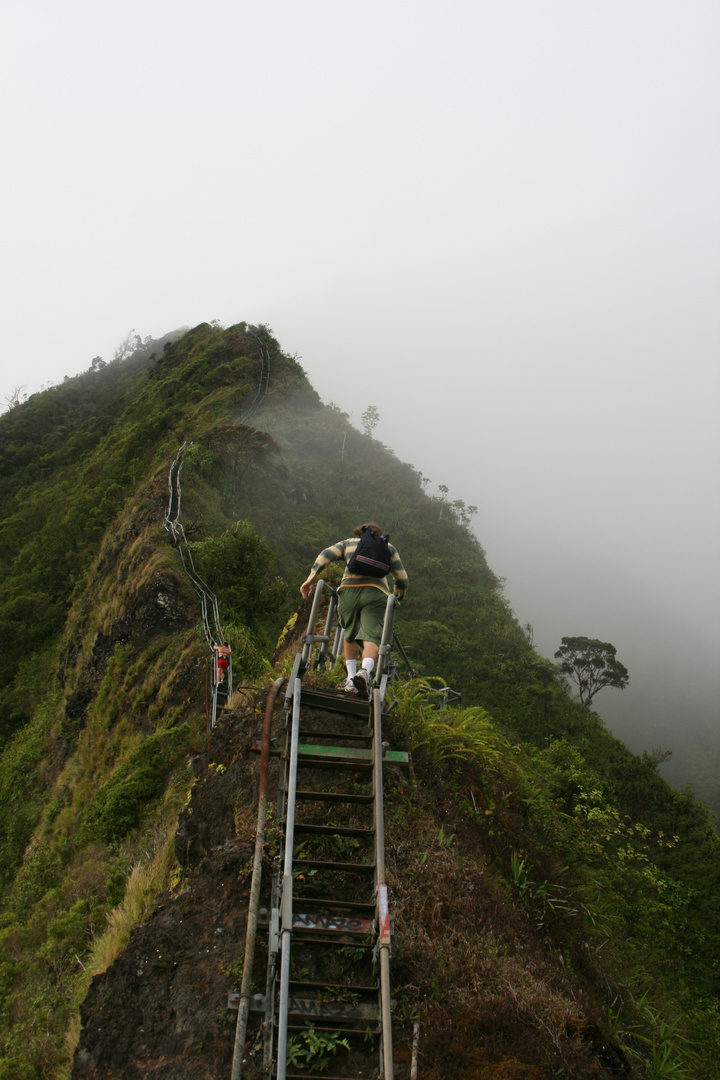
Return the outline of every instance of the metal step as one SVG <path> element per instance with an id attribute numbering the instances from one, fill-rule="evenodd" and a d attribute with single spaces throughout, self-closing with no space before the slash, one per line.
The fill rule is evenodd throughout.
<path id="1" fill-rule="evenodd" d="M 296 998 L 290 997 L 288 1001 L 288 1016 L 311 1019 L 347 1021 L 376 1021 L 378 1017 L 378 1003 L 360 1002 L 322 1001 L 316 998 Z"/>
<path id="2" fill-rule="evenodd" d="M 286 1080 L 308 1080 L 308 1078 L 319 1077 L 323 1080 L 367 1080 L 367 1077 L 345 1077 L 331 1076 L 325 1073 L 309 1072 L 311 1071 L 299 1073 L 286 1071 Z M 277 1076 L 274 1071 L 272 1076 Z"/>
<path id="3" fill-rule="evenodd" d="M 351 769 L 358 771 L 369 771 L 374 767 L 370 757 L 371 751 L 360 748 L 348 747 L 320 747 L 328 751 L 338 751 L 338 754 L 323 753 L 313 754 L 310 748 L 310 744 L 300 744 L 298 754 L 298 766 L 303 767 Z M 270 748 L 269 753 L 271 757 L 282 758 L 286 755 L 282 750 Z M 250 746 L 250 752 L 261 753 L 261 744 L 255 739 Z M 343 750 L 348 753 L 342 755 Z"/>
<path id="4" fill-rule="evenodd" d="M 348 1002 L 336 1000 L 322 1000 L 310 997 L 305 998 L 289 997 L 288 1004 L 289 1029 L 301 1030 L 306 1029 L 308 1021 L 318 1020 L 342 1023 L 355 1022 L 366 1024 L 378 1020 L 378 1007 L 376 1002 Z M 345 1034 L 361 1035 L 365 1034 L 365 1028 L 339 1028 L 313 1023 L 315 1030 L 341 1031 Z M 259 993 L 251 999 L 250 1008 L 253 1013 L 265 1012 L 265 997 Z M 228 993 L 226 1011 L 237 1011 L 239 1006 L 240 992 L 235 991 Z M 319 988 L 329 988 L 320 985 Z M 303 1023 L 298 1023 L 301 1018 Z"/>
<path id="5" fill-rule="evenodd" d="M 372 750 L 363 748 L 334 746 L 320 743 L 299 743 L 298 748 L 298 765 L 306 765 L 309 759 L 326 761 L 333 766 L 339 763 L 342 768 L 343 764 L 357 765 L 372 767 Z"/>
<path id="6" fill-rule="evenodd" d="M 356 764 L 373 764 L 373 750 L 351 747 L 342 747 L 320 744 L 300 743 L 298 747 L 299 760 L 305 765 L 308 758 L 325 760 L 337 765 L 347 761 Z M 382 758 L 384 762 L 395 764 L 408 764 L 408 752 L 386 749 L 383 753 Z"/>
<path id="7" fill-rule="evenodd" d="M 300 730 L 300 740 L 309 738 L 326 740 L 343 739 L 368 742 L 372 741 L 373 737 L 373 733 L 351 733 L 332 731 L 327 731 L 311 730 L 313 731 Z"/>
<path id="8" fill-rule="evenodd" d="M 379 983 L 367 985 L 341 984 L 337 984 L 314 982 L 306 980 L 298 980 L 290 978 L 290 985 L 310 990 L 326 990 L 330 991 L 334 990 L 362 994 L 376 994 L 379 989 Z M 295 996 L 301 996 L 297 992 Z"/>
<path id="9" fill-rule="evenodd" d="M 374 918 L 364 918 L 360 916 L 350 916 L 342 914 L 329 915 L 307 912 L 293 912 L 292 925 L 293 930 L 342 935 L 367 935 L 373 933 L 375 922 Z M 305 898 L 298 898 L 297 903 L 303 906 Z"/>
<path id="10" fill-rule="evenodd" d="M 361 937 L 340 933 L 333 937 L 322 937 L 319 933 L 305 932 L 300 928 L 293 929 L 294 939 L 305 947 L 316 947 L 321 946 L 323 954 L 332 948 L 343 947 L 351 947 L 355 950 L 364 950 L 366 954 L 372 953 L 376 947 L 376 939 L 368 941 Z"/>
<path id="11" fill-rule="evenodd" d="M 357 1077 L 344 1077 L 330 1076 L 324 1073 L 313 1073 L 309 1071 L 304 1073 L 286 1072 L 286 1080 L 308 1080 L 309 1077 L 320 1077 L 324 1080 L 367 1080 L 367 1077 L 363 1078 Z M 271 1075 L 276 1076 L 275 1072 Z"/>
<path id="12" fill-rule="evenodd" d="M 339 804 L 346 804 L 369 805 L 374 803 L 374 796 L 371 794 L 359 794 L 328 792 L 304 790 L 298 790 L 296 793 L 296 801 L 315 802 L 327 802 Z"/>
<path id="13" fill-rule="evenodd" d="M 365 916 L 371 916 L 375 914 L 377 909 L 376 903 L 361 903 L 353 901 L 344 901 L 333 898 L 311 897 L 302 897 L 302 906 L 307 910 L 318 909 L 326 909 L 331 912 Z M 263 911 L 267 913 L 267 909 L 261 909 Z"/>
<path id="14" fill-rule="evenodd" d="M 334 836 L 363 838 L 367 839 L 372 838 L 375 834 L 374 828 L 369 829 L 365 828 L 332 826 L 308 824 L 304 824 L 300 822 L 295 822 L 295 833 L 303 832 L 301 833 L 323 836 Z"/>
<path id="15" fill-rule="evenodd" d="M 301 1022 L 299 1018 L 289 1018 L 288 1031 L 305 1031 L 310 1024 L 315 1031 L 329 1032 L 340 1035 L 344 1035 L 364 1040 L 371 1036 L 376 1036 L 380 1034 L 380 1029 L 376 1026 L 370 1026 L 369 1022 L 358 1021 L 361 1026 L 355 1027 L 340 1027 L 332 1025 L 327 1019 L 321 1023 L 313 1023 L 308 1018 Z M 316 1073 L 304 1074 L 308 1076 L 322 1076 L 324 1080 L 329 1080 L 325 1075 Z"/>
<path id="16" fill-rule="evenodd" d="M 323 870 L 330 870 L 344 872 L 366 872 L 373 873 L 375 869 L 375 862 L 366 864 L 361 863 L 345 862 L 324 861 L 311 859 L 293 859 L 293 869 L 311 868 Z"/>
<path id="17" fill-rule="evenodd" d="M 378 1020 L 378 1007 L 376 1002 L 351 1002 L 336 1000 L 322 1000 L 318 998 L 293 996 L 288 999 L 288 1016 L 310 1019 L 365 1022 Z M 236 992 L 228 993 L 227 1009 L 232 1012 L 238 1009 L 240 994 Z M 264 998 L 257 994 L 252 1000 L 252 1011 L 259 1011 L 264 1008 Z"/>
<path id="18" fill-rule="evenodd" d="M 373 703 L 367 699 L 362 699 L 355 695 L 347 694 L 341 691 L 336 692 L 313 690 L 303 686 L 301 694 L 301 701 L 303 706 L 326 709 L 326 711 L 347 716 L 355 716 L 367 720 Z"/>

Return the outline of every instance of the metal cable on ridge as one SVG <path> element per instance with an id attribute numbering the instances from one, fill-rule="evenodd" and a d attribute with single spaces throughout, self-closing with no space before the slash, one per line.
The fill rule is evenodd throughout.
<path id="1" fill-rule="evenodd" d="M 270 364 L 269 353 L 265 344 L 259 336 L 249 330 L 244 331 L 258 342 L 261 353 L 261 371 L 259 387 L 256 395 L 253 401 L 245 413 L 240 416 L 234 423 L 238 424 L 246 423 L 251 416 L 256 412 L 267 393 L 269 384 Z"/>
<path id="2" fill-rule="evenodd" d="M 198 573 L 195 567 L 190 547 L 182 524 L 180 520 L 181 496 L 180 476 L 183 464 L 182 456 L 185 449 L 194 444 L 184 442 L 179 449 L 175 458 L 171 465 L 168 477 L 169 499 L 168 506 L 163 519 L 163 527 L 171 536 L 175 546 L 180 554 L 184 570 L 193 585 L 200 600 L 203 631 L 206 639 L 213 651 L 212 684 L 212 714 L 211 727 L 215 726 L 217 716 L 218 690 L 220 686 L 217 646 L 229 647 L 220 622 L 218 600 L 214 593 Z M 227 701 L 232 693 L 232 658 L 227 671 Z M 210 624 L 209 612 L 211 610 L 214 629 Z"/>
<path id="3" fill-rule="evenodd" d="M 229 647 L 220 622 L 217 597 L 196 570 L 191 551 L 180 517 L 181 501 L 180 475 L 183 467 L 183 451 L 194 444 L 186 441 L 180 447 L 170 468 L 168 477 L 169 499 L 162 526 L 171 536 L 180 554 L 184 570 L 197 592 L 201 607 L 201 618 L 204 635 L 213 652 L 212 696 L 213 700 L 211 727 L 216 726 L 218 689 L 221 685 L 218 663 L 218 647 Z M 267 393 L 269 384 L 270 364 L 269 352 L 265 344 L 258 335 L 249 330 L 245 331 L 258 342 L 261 356 L 260 383 L 255 397 L 248 409 L 235 423 L 243 424 L 256 412 Z M 232 693 L 232 656 L 227 672 L 226 692 L 228 701 Z M 212 626 L 209 618 L 212 611 Z"/>
<path id="4" fill-rule="evenodd" d="M 203 628 L 207 641 L 211 646 L 228 644 L 220 623 L 217 597 L 197 572 L 183 526 L 179 519 L 181 502 L 180 474 L 183 466 L 182 455 L 186 447 L 194 445 L 185 441 L 179 449 L 170 469 L 168 480 L 170 494 L 169 505 L 164 517 L 163 528 L 170 533 L 180 554 L 184 569 L 201 599 Z M 208 606 L 212 611 L 215 634 L 211 628 L 208 616 Z"/>

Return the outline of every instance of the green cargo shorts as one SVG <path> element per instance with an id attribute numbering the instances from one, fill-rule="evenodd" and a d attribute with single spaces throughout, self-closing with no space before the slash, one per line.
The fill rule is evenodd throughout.
<path id="1" fill-rule="evenodd" d="M 363 586 L 359 587 L 340 587 L 338 591 L 338 608 L 339 622 L 345 632 L 345 639 L 350 642 L 358 640 L 373 642 L 377 645 L 381 644 L 384 619 L 387 602 L 387 594 L 373 586 Z"/>

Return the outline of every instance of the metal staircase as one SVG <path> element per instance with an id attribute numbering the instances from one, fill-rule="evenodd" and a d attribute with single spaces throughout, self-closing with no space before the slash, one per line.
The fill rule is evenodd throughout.
<path id="1" fill-rule="evenodd" d="M 183 568 L 196 591 L 200 602 L 202 628 L 206 640 L 213 650 L 210 671 L 211 699 L 208 703 L 208 729 L 215 728 L 219 711 L 232 698 L 232 657 L 225 677 L 221 683 L 218 662 L 218 655 L 214 647 L 220 645 L 229 647 L 220 622 L 219 609 L 217 597 L 196 570 L 191 551 L 180 517 L 182 496 L 180 478 L 183 466 L 183 452 L 194 444 L 185 442 L 180 447 L 170 467 L 168 478 L 169 499 L 162 526 L 168 532 L 180 554 Z"/>
<path id="2" fill-rule="evenodd" d="M 376 679 L 368 701 L 340 691 L 311 689 L 303 685 L 303 675 L 311 666 L 312 648 L 328 649 L 332 634 L 333 594 L 323 634 L 314 634 L 323 582 L 316 590 L 309 626 L 287 687 L 283 727 L 276 752 L 281 760 L 277 802 L 277 821 L 281 831 L 280 853 L 275 861 L 269 909 L 261 909 L 258 922 L 266 927 L 268 938 L 266 992 L 255 996 L 249 1008 L 264 1013 L 264 1059 L 269 1076 L 282 1080 L 301 1080 L 322 1066 L 325 1080 L 355 1080 L 372 1077 L 393 1080 L 390 968 L 391 928 L 385 872 L 383 810 L 383 768 L 408 763 L 408 753 L 391 750 L 383 740 L 383 705 L 389 676 L 388 661 L 393 632 L 394 598 L 389 596 Z M 230 1006 L 234 1004 L 240 995 L 231 995 Z"/>

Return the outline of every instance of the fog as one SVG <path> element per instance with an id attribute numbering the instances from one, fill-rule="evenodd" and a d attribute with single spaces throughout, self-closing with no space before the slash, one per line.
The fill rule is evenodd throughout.
<path id="1" fill-rule="evenodd" d="M 130 328 L 154 336 L 205 320 L 266 322 L 289 353 L 297 353 L 320 395 L 350 413 L 356 425 L 369 403 L 381 412 L 375 435 L 455 497 L 478 506 L 474 527 L 520 621 L 532 623 L 540 650 L 551 656 L 563 634 L 611 640 L 631 672 L 628 691 L 604 690 L 596 706 L 636 749 L 669 743 L 666 728 L 687 741 L 689 725 L 715 723 L 720 643 L 719 365 L 720 327 L 720 7 L 712 0 L 658 0 L 374 2 L 135 2 L 111 5 L 26 0 L 5 4 L 0 15 L 0 79 L 4 157 L 0 207 L 1 401 L 88 368 L 94 355 L 108 359 Z"/>

